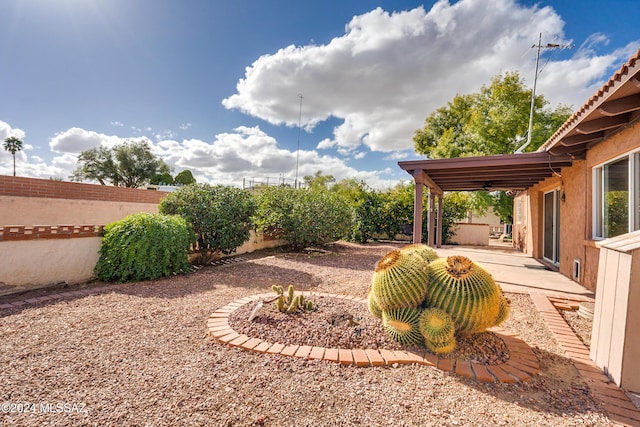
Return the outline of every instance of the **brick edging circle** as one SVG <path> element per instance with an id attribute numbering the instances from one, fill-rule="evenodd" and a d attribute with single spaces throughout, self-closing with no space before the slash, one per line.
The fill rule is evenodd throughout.
<path id="1" fill-rule="evenodd" d="M 528 381 L 540 371 L 539 360 L 529 345 L 509 331 L 499 327 L 488 329 L 503 340 L 511 355 L 507 361 L 496 365 L 484 364 L 461 359 L 452 359 L 442 358 L 427 352 L 420 354 L 414 352 L 382 349 L 356 349 L 330 348 L 282 343 L 273 343 L 238 333 L 229 324 L 229 316 L 245 304 L 255 302 L 262 298 L 271 298 L 274 294 L 258 294 L 236 300 L 215 310 L 207 320 L 207 328 L 210 335 L 222 343 L 245 350 L 268 354 L 278 354 L 314 360 L 324 360 L 345 365 L 352 365 L 360 367 L 383 366 L 398 364 L 417 364 L 431 366 L 464 377 L 487 383 L 512 383 L 520 381 Z M 366 303 L 366 299 L 358 297 L 314 292 L 300 292 L 306 296 L 328 297 L 352 300 L 357 302 Z"/>

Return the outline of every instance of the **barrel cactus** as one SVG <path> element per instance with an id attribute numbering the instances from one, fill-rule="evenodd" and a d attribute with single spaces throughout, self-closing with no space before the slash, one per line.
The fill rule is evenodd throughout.
<path id="1" fill-rule="evenodd" d="M 451 352 L 455 347 L 455 325 L 450 315 L 441 309 L 435 308 L 430 308 L 422 311 L 419 321 L 419 329 L 424 339 L 427 348 L 437 353 Z"/>
<path id="2" fill-rule="evenodd" d="M 464 256 L 452 256 L 445 259 L 439 259 L 429 264 L 429 286 L 426 298 L 426 306 L 442 309 L 451 316 L 456 326 L 456 332 L 463 334 L 479 333 L 494 325 L 500 313 L 501 308 L 502 292 L 488 272 Z"/>
<path id="3" fill-rule="evenodd" d="M 382 257 L 376 264 L 372 281 L 372 291 L 378 306 L 382 311 L 396 309 L 417 307 L 421 305 L 427 293 L 427 283 L 428 277 L 427 266 L 422 257 L 413 252 L 403 252 L 399 250 L 395 250 Z"/>
<path id="4" fill-rule="evenodd" d="M 411 244 L 402 248 L 400 251 L 404 253 L 407 252 L 414 253 L 418 255 L 427 263 L 429 263 L 439 258 L 438 254 L 430 247 L 426 245 L 422 244 Z"/>
<path id="5" fill-rule="evenodd" d="M 383 327 L 392 338 L 404 345 L 420 345 L 424 340 L 419 329 L 419 325 L 421 310 L 418 308 L 403 308 L 401 309 L 394 309 L 383 311 L 382 314 Z"/>
<path id="6" fill-rule="evenodd" d="M 382 312 L 375 299 L 375 296 L 372 291 L 370 291 L 367 297 L 367 302 L 368 308 L 371 314 L 375 317 L 381 319 L 382 317 Z"/>
<path id="7" fill-rule="evenodd" d="M 510 310 L 510 302 L 503 294 L 502 297 L 500 301 L 500 306 L 497 317 L 496 318 L 494 322 L 493 326 L 497 326 L 499 325 L 506 320 L 509 314 Z"/>

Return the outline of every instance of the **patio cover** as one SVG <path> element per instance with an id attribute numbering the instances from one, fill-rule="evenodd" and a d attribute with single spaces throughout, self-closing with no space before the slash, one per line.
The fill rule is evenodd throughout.
<path id="1" fill-rule="evenodd" d="M 419 179 L 435 193 L 440 194 L 444 191 L 472 191 L 485 190 L 489 191 L 504 190 L 524 190 L 560 171 L 560 168 L 572 165 L 572 157 L 568 155 L 555 156 L 545 152 L 535 152 L 531 153 L 445 159 L 415 160 L 398 162 L 399 166 L 413 177 Z"/>
<path id="2" fill-rule="evenodd" d="M 441 221 L 438 221 L 437 230 L 434 230 L 435 222 L 435 201 L 437 195 L 438 205 L 438 218 L 442 218 L 442 197 L 444 191 L 477 191 L 481 190 L 494 191 L 524 190 L 547 178 L 559 173 L 561 168 L 572 165 L 572 156 L 568 155 L 555 156 L 545 152 L 535 152 L 531 153 L 440 159 L 415 160 L 398 162 L 399 166 L 410 174 L 416 183 L 414 206 L 413 241 L 417 243 L 422 239 L 422 207 L 423 185 L 428 186 L 430 193 L 429 218 L 429 229 L 436 231 L 428 233 L 429 245 L 433 247 L 441 247 Z"/>

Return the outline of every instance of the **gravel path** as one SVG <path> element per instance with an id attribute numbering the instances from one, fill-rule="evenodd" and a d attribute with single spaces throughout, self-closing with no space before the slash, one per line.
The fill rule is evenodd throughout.
<path id="1" fill-rule="evenodd" d="M 488 425 L 523 426 L 605 426 L 608 420 L 571 363 L 565 358 L 527 295 L 507 294 L 513 305 L 512 313 L 504 326 L 531 345 L 541 362 L 541 374 L 526 384 L 481 384 L 426 366 L 409 365 L 369 368 L 344 367 L 337 364 L 247 352 L 220 344 L 206 334 L 206 319 L 215 309 L 243 296 L 267 292 L 273 284 L 294 285 L 300 290 L 366 296 L 375 262 L 395 246 L 390 244 L 357 245 L 344 243 L 329 246 L 329 252 L 318 257 L 276 253 L 251 255 L 247 262 L 203 269 L 194 274 L 157 281 L 122 285 L 117 291 L 0 312 L 0 364 L 3 368 L 0 390 L 0 425 L 15 426 L 135 425 L 144 426 L 218 425 L 319 426 L 484 426 Z"/>

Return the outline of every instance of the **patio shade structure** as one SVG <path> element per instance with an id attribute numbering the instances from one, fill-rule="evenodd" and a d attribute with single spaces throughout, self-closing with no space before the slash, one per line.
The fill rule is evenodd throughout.
<path id="1" fill-rule="evenodd" d="M 444 191 L 511 190 L 525 190 L 556 173 L 560 173 L 560 168 L 571 166 L 573 160 L 585 160 L 587 151 L 618 132 L 640 121 L 640 48 L 586 103 L 572 114 L 565 122 L 536 152 L 530 153 L 442 159 L 401 161 L 398 165 L 410 174 L 416 182 L 414 209 L 413 242 L 419 243 L 422 237 L 422 207 L 423 185 L 427 186 L 430 192 L 429 221 L 429 230 L 434 231 L 435 196 L 438 198 L 438 218 L 442 218 L 442 196 Z M 429 246 L 441 246 L 441 221 L 438 221 L 438 231 L 429 233 Z"/>
<path id="2" fill-rule="evenodd" d="M 422 239 L 423 187 L 427 186 L 429 190 L 428 245 L 434 247 L 441 247 L 442 221 L 438 221 L 436 231 L 435 226 L 435 205 L 437 197 L 438 218 L 442 218 L 442 199 L 444 191 L 499 191 L 524 190 L 559 172 L 562 167 L 572 166 L 573 156 L 567 154 L 553 155 L 547 152 L 535 152 L 531 153 L 440 159 L 413 160 L 398 162 L 399 166 L 410 174 L 415 181 L 413 236 L 413 243 L 419 243 Z"/>

